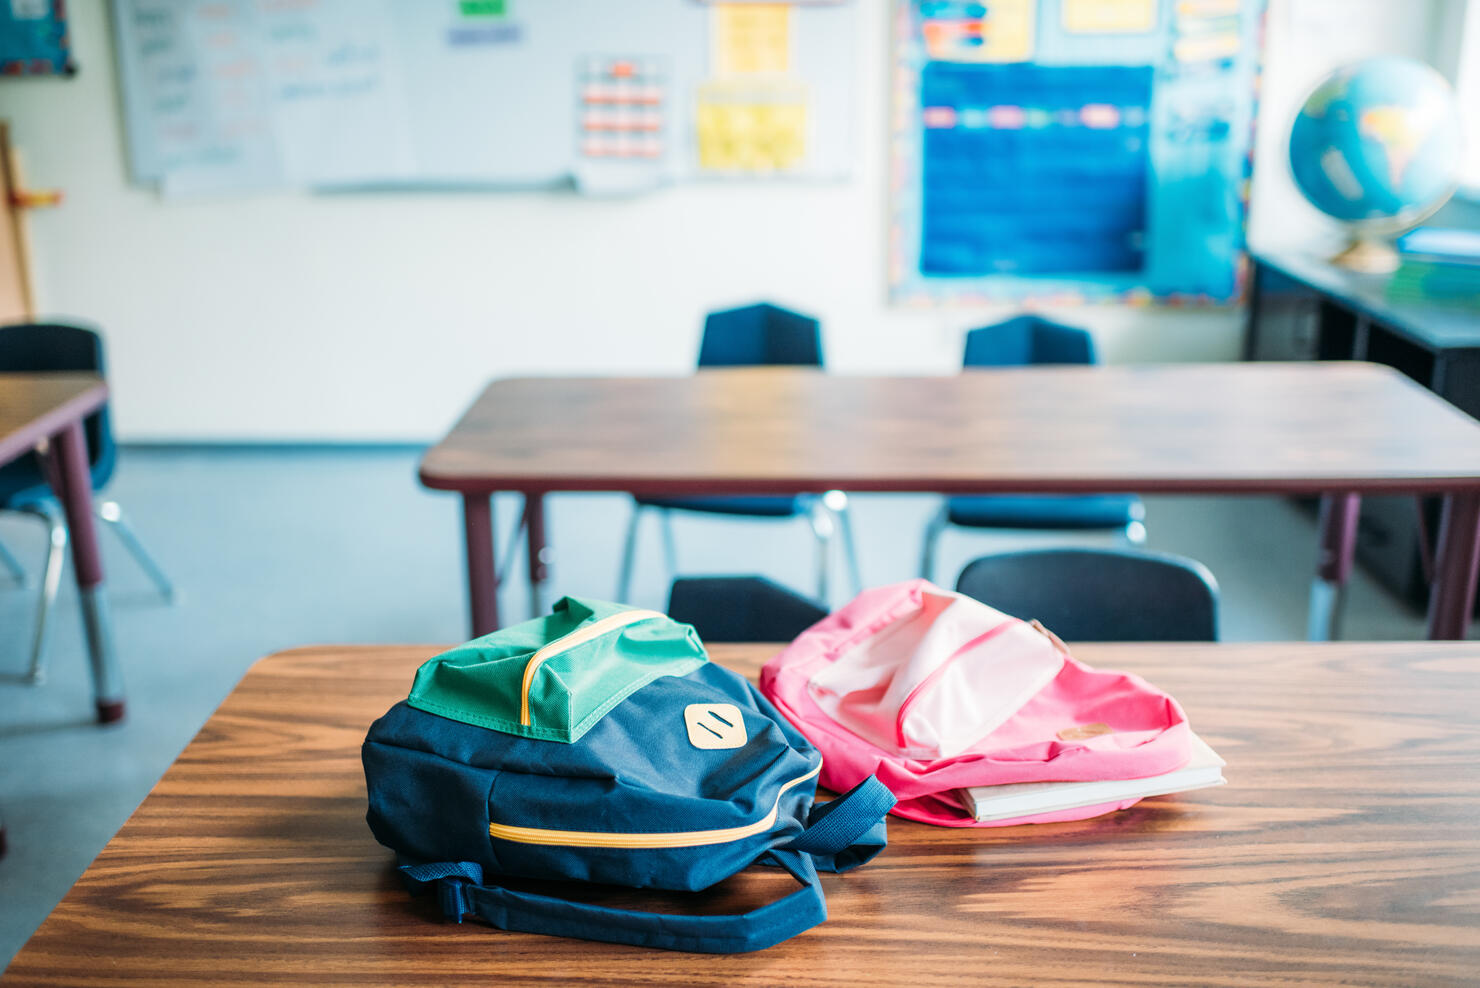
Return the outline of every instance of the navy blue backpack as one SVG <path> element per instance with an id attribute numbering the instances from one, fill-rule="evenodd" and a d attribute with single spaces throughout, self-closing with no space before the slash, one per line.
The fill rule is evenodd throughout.
<path id="1" fill-rule="evenodd" d="M 547 616 L 490 634 L 431 659 L 420 668 L 409 696 L 371 726 L 362 750 L 369 797 L 368 823 L 377 840 L 393 850 L 412 890 L 435 890 L 449 920 L 472 915 L 502 929 L 693 951 L 724 953 L 762 949 L 802 932 L 827 918 L 817 870 L 842 871 L 870 860 L 885 844 L 884 818 L 895 798 L 873 777 L 830 803 L 813 804 L 822 757 L 747 680 L 710 662 L 693 628 L 653 611 L 566 597 Z M 801 888 L 750 912 L 727 915 L 681 915 L 611 908 L 529 890 L 529 882 L 501 884 L 500 878 L 547 879 L 673 890 L 703 890 L 756 863 L 780 865 Z"/>

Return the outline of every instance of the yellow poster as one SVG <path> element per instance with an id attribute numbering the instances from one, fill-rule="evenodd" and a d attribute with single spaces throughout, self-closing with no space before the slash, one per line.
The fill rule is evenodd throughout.
<path id="1" fill-rule="evenodd" d="M 790 71 L 793 23 L 793 6 L 788 3 L 719 3 L 714 6 L 712 28 L 714 51 L 714 76 L 783 75 Z"/>
<path id="2" fill-rule="evenodd" d="M 1065 32 L 1080 34 L 1120 34 L 1147 33 L 1155 29 L 1157 17 L 1157 0 L 1062 0 L 1062 25 Z"/>
<path id="3" fill-rule="evenodd" d="M 700 167 L 703 171 L 762 174 L 792 170 L 804 164 L 807 147 L 807 90 L 801 83 L 758 84 L 711 81 L 699 86 L 696 120 L 696 132 Z"/>

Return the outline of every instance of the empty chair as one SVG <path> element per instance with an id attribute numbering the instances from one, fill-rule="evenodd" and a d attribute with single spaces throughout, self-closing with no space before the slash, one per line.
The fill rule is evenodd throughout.
<path id="1" fill-rule="evenodd" d="M 1066 548 L 1018 551 L 980 557 L 967 565 L 958 578 L 956 590 L 1023 620 L 1036 620 L 1067 641 L 1217 641 L 1218 588 L 1212 573 L 1198 561 L 1175 555 L 1138 550 L 1093 548 Z"/>
<path id="2" fill-rule="evenodd" d="M 828 614 L 827 610 L 816 602 L 761 576 L 683 577 L 673 582 L 667 612 L 673 619 L 693 625 L 704 642 L 788 642 Z"/>
<path id="3" fill-rule="evenodd" d="M 677 553 L 671 517 L 673 510 L 759 518 L 806 518 L 816 538 L 817 597 L 827 601 L 830 548 L 833 534 L 840 533 L 855 593 L 862 588 L 845 495 L 837 490 L 823 495 L 637 497 L 626 537 L 616 599 L 626 602 L 630 596 L 640 520 L 646 510 L 655 509 L 660 515 L 666 560 L 670 578 L 677 572 Z M 711 313 L 706 319 L 697 364 L 703 368 L 769 365 L 821 367 L 823 360 L 820 326 L 816 319 L 766 303 Z"/>
<path id="4" fill-rule="evenodd" d="M 1144 543 L 1144 504 L 1133 494 L 1112 493 L 1084 495 L 981 495 L 948 497 L 928 524 L 923 541 L 921 576 L 933 580 L 938 540 L 948 526 L 988 529 L 1110 531 L 1119 532 L 1130 545 Z M 1082 329 L 1057 324 L 1039 317 L 1024 315 L 999 324 L 970 331 L 966 337 L 963 367 L 1008 367 L 1038 364 L 1097 364 L 1092 336 Z"/>
<path id="5" fill-rule="evenodd" d="M 47 483 L 39 459 L 33 454 L 0 467 L 0 508 L 39 518 L 48 528 L 48 548 L 43 570 L 28 676 L 33 683 L 40 680 L 50 612 L 60 585 L 68 536 L 64 514 Z M 92 329 L 62 324 L 19 324 L 0 327 L 0 372 L 82 371 L 103 374 L 106 368 L 101 336 Z M 111 430 L 109 410 L 106 404 L 83 422 L 93 490 L 104 488 L 116 466 L 116 446 Z M 173 597 L 172 585 L 127 524 L 120 506 L 110 499 L 96 502 L 96 514 L 114 531 L 166 600 Z M 8 550 L 0 553 L 0 561 L 24 583 L 24 575 Z"/>

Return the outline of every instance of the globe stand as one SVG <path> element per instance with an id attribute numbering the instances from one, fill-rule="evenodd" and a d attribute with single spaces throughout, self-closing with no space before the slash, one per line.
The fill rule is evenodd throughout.
<path id="1" fill-rule="evenodd" d="M 1329 260 L 1332 264 L 1352 271 L 1371 274 L 1388 274 L 1396 271 L 1399 265 L 1399 256 L 1397 250 L 1388 241 L 1368 236 L 1355 235 L 1343 250 L 1332 256 Z"/>

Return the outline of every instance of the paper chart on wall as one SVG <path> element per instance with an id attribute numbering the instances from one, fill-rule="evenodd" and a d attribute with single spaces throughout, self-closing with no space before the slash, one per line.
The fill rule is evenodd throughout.
<path id="1" fill-rule="evenodd" d="M 286 181 L 295 184 L 326 186 L 397 181 L 411 174 L 416 163 L 405 125 L 407 113 L 402 96 L 401 66 L 396 55 L 386 0 L 317 0 L 310 4 L 261 5 L 259 30 L 267 65 L 274 121 Z M 378 140 L 364 141 L 365 134 L 377 134 Z"/>
<path id="2" fill-rule="evenodd" d="M 731 80 L 714 80 L 701 85 L 698 93 L 696 131 L 700 167 L 706 171 L 758 174 L 781 172 L 797 168 L 805 161 L 807 150 L 807 90 L 802 83 L 782 81 L 765 84 Z"/>
<path id="3" fill-rule="evenodd" d="M 712 10 L 713 61 L 715 75 L 722 77 L 740 75 L 783 75 L 790 72 L 792 61 L 793 5 L 788 3 L 757 3 L 716 3 Z"/>
<path id="4" fill-rule="evenodd" d="M 283 177 L 271 107 L 270 86 L 265 63 L 253 44 L 255 25 L 250 2 L 231 0 L 187 9 L 166 0 L 113 4 L 126 85 L 125 104 L 134 174 L 159 176 L 164 194 L 190 196 L 268 189 L 281 185 Z"/>
<path id="5" fill-rule="evenodd" d="M 576 124 L 580 158 L 576 165 L 576 178 L 585 191 L 604 194 L 630 193 L 654 187 L 663 179 L 662 162 L 667 150 L 670 108 L 666 61 L 658 56 L 629 55 L 625 56 L 591 56 L 581 61 L 576 85 L 580 106 Z"/>
<path id="6" fill-rule="evenodd" d="M 1158 10 L 1157 0 L 1063 0 L 1061 11 L 1063 29 L 1067 32 L 1081 34 L 1101 34 L 1144 33 L 1155 29 Z"/>

